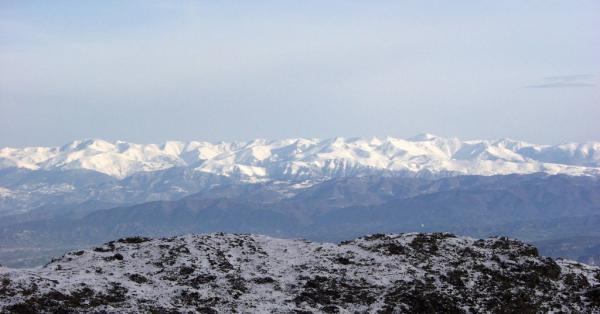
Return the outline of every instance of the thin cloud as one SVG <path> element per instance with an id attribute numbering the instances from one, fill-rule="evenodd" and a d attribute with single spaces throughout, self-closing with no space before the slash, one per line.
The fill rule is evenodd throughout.
<path id="1" fill-rule="evenodd" d="M 585 74 L 576 74 L 574 75 L 568 75 L 554 76 L 542 78 L 542 83 L 525 86 L 528 88 L 558 88 L 581 87 L 592 87 L 596 85 L 589 81 L 595 77 L 593 75 Z"/>
<path id="2" fill-rule="evenodd" d="M 589 83 L 566 83 L 558 82 L 556 83 L 549 83 L 545 84 L 529 85 L 525 87 L 530 88 L 557 88 L 576 87 L 592 87 L 596 85 Z"/>
<path id="3" fill-rule="evenodd" d="M 569 75 L 555 76 L 547 77 L 543 78 L 543 80 L 548 81 L 559 81 L 563 82 L 567 81 L 571 81 L 588 80 L 593 78 L 594 76 L 593 75 L 585 74 L 578 74 L 574 75 Z"/>

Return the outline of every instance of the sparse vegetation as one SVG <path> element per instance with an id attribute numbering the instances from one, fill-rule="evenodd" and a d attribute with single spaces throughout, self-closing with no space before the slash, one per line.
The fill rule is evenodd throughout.
<path id="1" fill-rule="evenodd" d="M 252 235 L 219 234 L 178 237 L 155 240 L 143 238 L 127 238 L 108 243 L 99 248 L 66 254 L 30 276 L 13 269 L 0 275 L 0 312 L 21 313 L 119 312 L 130 313 L 138 312 L 157 313 L 193 312 L 202 313 L 276 311 L 284 307 L 298 313 L 376 312 L 381 313 L 447 313 L 486 312 L 499 313 L 588 312 L 600 311 L 600 269 L 582 264 L 540 257 L 532 246 L 504 237 L 475 240 L 444 233 L 391 235 L 376 234 L 335 245 L 319 245 L 304 241 L 278 240 Z"/>

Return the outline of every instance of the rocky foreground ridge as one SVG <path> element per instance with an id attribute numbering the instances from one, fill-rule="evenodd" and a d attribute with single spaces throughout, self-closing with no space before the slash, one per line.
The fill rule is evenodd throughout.
<path id="1" fill-rule="evenodd" d="M 279 239 L 255 235 L 237 235 L 217 233 L 206 235 L 188 235 L 162 239 L 124 238 L 93 249 L 70 252 L 41 268 L 29 269 L 0 268 L 0 313 L 73 312 L 110 313 L 143 312 L 169 313 L 174 312 L 307 313 L 311 312 L 454 313 L 516 312 L 521 313 L 558 312 L 600 313 L 600 268 L 569 261 L 540 257 L 534 247 L 511 239 L 500 237 L 480 240 L 443 233 L 421 234 L 371 235 L 338 244 Z"/>

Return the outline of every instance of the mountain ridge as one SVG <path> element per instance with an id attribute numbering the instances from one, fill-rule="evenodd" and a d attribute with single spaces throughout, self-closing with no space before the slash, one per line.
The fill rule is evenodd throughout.
<path id="1" fill-rule="evenodd" d="M 178 234 L 216 232 L 255 233 L 284 237 L 300 237 L 320 241 L 339 241 L 363 234 L 378 232 L 425 232 L 446 231 L 472 236 L 506 235 L 528 241 L 537 241 L 579 236 L 600 236 L 597 226 L 600 221 L 600 178 L 594 177 L 534 174 L 530 175 L 487 176 L 461 176 L 432 180 L 417 178 L 383 177 L 342 178 L 290 190 L 289 183 L 274 184 L 270 183 L 219 185 L 174 201 L 158 201 L 129 205 L 113 205 L 103 208 L 101 204 L 87 203 L 54 213 L 37 210 L 23 219 L 2 218 L 7 222 L 0 225 L 0 264 L 22 266 L 45 262 L 49 255 L 39 250 L 85 247 L 117 238 L 135 235 L 152 236 L 170 236 Z"/>
<path id="2" fill-rule="evenodd" d="M 317 139 L 295 138 L 276 140 L 257 139 L 245 142 L 220 142 L 216 143 L 197 141 L 184 142 L 170 141 L 160 144 L 138 144 L 120 141 L 110 142 L 99 139 L 77 140 L 59 147 L 0 148 L 0 169 L 15 167 L 36 170 L 52 170 L 85 169 L 100 172 L 116 178 L 122 179 L 136 173 L 163 170 L 174 167 L 188 167 L 196 171 L 241 178 L 246 180 L 291 179 L 297 180 L 357 175 L 429 175 L 436 176 L 461 175 L 483 175 L 543 172 L 552 174 L 587 175 L 600 175 L 600 142 L 574 143 L 554 145 L 540 145 L 507 139 L 493 140 L 460 140 L 456 138 L 444 138 L 430 134 L 426 134 L 407 139 L 391 137 L 366 137 Z"/>

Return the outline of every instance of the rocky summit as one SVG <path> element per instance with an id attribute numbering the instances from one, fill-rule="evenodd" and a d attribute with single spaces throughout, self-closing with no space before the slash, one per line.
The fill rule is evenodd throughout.
<path id="1" fill-rule="evenodd" d="M 40 268 L 28 269 L 0 268 L 0 313 L 124 313 L 143 312 L 166 313 L 312 313 L 436 313 L 541 313 L 545 312 L 600 313 L 600 268 L 565 260 L 556 260 L 539 256 L 535 247 L 505 237 L 494 237 L 480 240 L 443 233 L 373 234 L 337 244 L 271 238 L 264 236 L 214 233 L 206 235 L 189 235 L 158 239 L 137 237 L 120 239 L 92 249 L 70 252 Z"/>

